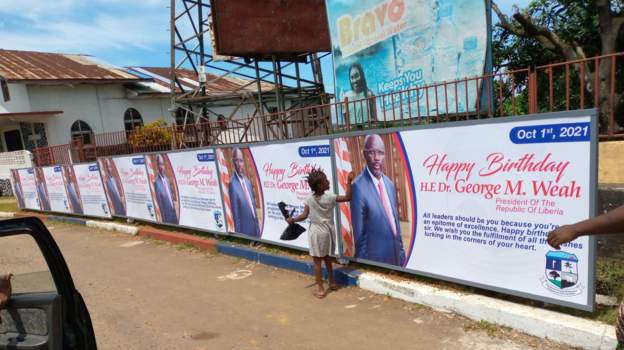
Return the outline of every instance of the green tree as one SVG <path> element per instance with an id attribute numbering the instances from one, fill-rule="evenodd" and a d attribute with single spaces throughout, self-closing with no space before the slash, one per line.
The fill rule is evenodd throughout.
<path id="1" fill-rule="evenodd" d="M 513 16 L 509 17 L 502 13 L 494 2 L 493 9 L 499 19 L 494 35 L 494 64 L 497 71 L 518 69 L 565 60 L 577 60 L 599 55 L 606 55 L 620 51 L 624 48 L 623 24 L 624 20 L 624 0 L 534 0 L 524 9 L 515 8 Z M 598 105 L 601 111 L 600 122 L 602 131 L 606 130 L 609 116 L 613 107 L 617 113 L 624 105 L 623 95 L 617 92 L 612 105 L 610 101 L 611 75 L 611 60 L 601 60 L 597 68 L 591 63 L 584 66 L 574 65 L 573 78 L 579 78 L 583 73 L 584 88 L 588 96 L 592 96 L 598 90 L 600 98 Z M 617 72 L 621 73 L 624 67 L 618 62 Z M 578 98 L 576 90 L 571 98 Z M 596 85 L 596 73 L 599 77 Z"/>

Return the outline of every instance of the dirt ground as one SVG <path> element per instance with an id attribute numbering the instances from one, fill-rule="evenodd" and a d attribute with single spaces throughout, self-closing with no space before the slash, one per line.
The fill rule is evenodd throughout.
<path id="1" fill-rule="evenodd" d="M 83 295 L 90 311 L 100 349 L 380 349 L 388 348 L 407 349 L 472 349 L 477 350 L 500 349 L 569 349 L 569 347 L 532 337 L 488 324 L 471 321 L 462 317 L 403 302 L 350 287 L 330 294 L 323 300 L 314 299 L 312 277 L 218 254 L 200 252 L 183 245 L 175 246 L 156 241 L 73 225 L 52 222 L 47 224 L 64 254 L 77 287 Z M 18 239 L 0 238 L 0 273 L 8 270 L 18 273 L 27 273 L 41 268 L 41 264 L 33 261 L 37 248 Z M 29 288 L 26 282 L 18 288 Z"/>

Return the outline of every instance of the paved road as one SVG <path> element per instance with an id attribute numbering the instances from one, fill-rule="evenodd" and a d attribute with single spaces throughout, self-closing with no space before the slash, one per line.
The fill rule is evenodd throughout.
<path id="1" fill-rule="evenodd" d="M 344 288 L 320 300 L 313 298 L 311 277 L 226 256 L 195 251 L 183 246 L 177 246 L 79 226 L 52 222 L 48 225 L 64 254 L 78 288 L 82 293 L 90 310 L 100 349 L 398 349 L 473 349 L 477 350 L 500 349 L 569 349 L 563 346 L 506 330 L 496 329 L 459 317 L 352 288 Z M 0 269 L 9 268 L 19 273 L 38 267 L 31 259 L 34 247 L 17 249 L 18 240 L 0 243 Z"/>

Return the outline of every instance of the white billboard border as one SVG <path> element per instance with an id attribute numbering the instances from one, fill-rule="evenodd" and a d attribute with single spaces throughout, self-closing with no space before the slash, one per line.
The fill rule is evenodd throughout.
<path id="1" fill-rule="evenodd" d="M 186 149 L 181 149 L 165 151 L 155 151 L 144 153 L 142 153 L 144 160 L 144 165 L 149 177 L 149 169 L 147 169 L 147 162 L 145 158 L 150 155 L 167 154 L 167 155 L 177 153 L 192 152 L 211 151 L 215 156 L 215 160 L 217 171 L 217 180 L 219 183 L 219 189 L 221 196 L 221 204 L 224 211 L 225 211 L 225 204 L 223 198 L 223 190 L 221 185 L 221 181 L 218 162 L 216 158 L 216 148 L 212 146 L 207 146 L 203 147 Z M 154 223 L 168 227 L 176 228 L 180 228 L 212 234 L 216 237 L 221 236 L 234 236 L 229 230 L 226 219 L 225 225 L 226 227 L 226 232 L 215 231 L 207 229 L 179 224 L 173 224 L 155 221 L 150 221 L 138 218 L 127 217 L 134 220 L 143 221 L 150 223 Z M 150 186 L 150 195 L 154 201 L 152 189 L 152 186 Z M 243 235 L 239 235 L 243 238 L 250 238 L 249 236 Z M 272 243 L 271 241 L 266 243 Z"/>
<path id="2" fill-rule="evenodd" d="M 501 124 L 506 123 L 540 121 L 551 119 L 589 117 L 591 130 L 590 143 L 589 211 L 588 217 L 593 217 L 597 215 L 597 197 L 598 175 L 597 171 L 598 157 L 598 114 L 596 109 L 579 110 L 533 114 L 509 117 L 476 119 L 463 121 L 443 122 L 435 124 L 420 125 L 382 129 L 369 129 L 339 134 L 331 134 L 329 139 L 367 135 L 376 132 L 380 134 L 389 134 L 397 132 L 467 126 L 472 126 L 486 124 Z M 566 301 L 518 291 L 440 275 L 431 273 L 368 260 L 341 256 L 350 261 L 379 267 L 463 285 L 538 301 L 550 304 L 563 306 L 590 312 L 595 312 L 596 240 L 596 236 L 588 236 L 588 255 L 589 261 L 588 272 L 589 276 L 588 287 L 588 297 L 587 304 L 579 304 Z M 341 250 L 342 252 L 342 238 L 338 235 Z M 336 167 L 336 160 L 334 156 L 334 167 Z M 340 217 L 337 217 L 340 225 Z"/>
<path id="3" fill-rule="evenodd" d="M 145 161 L 145 155 L 159 152 L 149 152 L 151 153 L 128 154 L 124 155 L 110 156 L 106 156 L 96 157 L 95 161 L 98 166 L 98 170 L 103 187 L 104 185 L 99 159 L 105 159 L 128 158 L 128 157 L 135 158 L 142 157 L 145 170 L 146 174 L 149 174 Z M 165 225 L 164 223 L 160 223 L 156 220 L 147 220 L 143 218 L 139 218 L 128 215 L 127 203 L 123 203 L 126 205 L 126 216 L 116 215 L 112 214 L 113 210 L 109 207 L 109 210 L 112 218 L 122 218 L 127 219 L 128 223 L 131 223 L 131 221 L 136 221 L 149 223 L 154 224 Z M 107 199 L 107 205 L 109 200 L 108 193 L 104 187 L 105 195 Z M 179 225 L 166 224 L 168 226 L 179 227 L 183 227 Z M 153 201 L 151 190 L 151 187 L 149 193 L 151 201 Z M 125 187 L 124 189 L 124 199 L 125 197 Z M 91 163 L 89 162 L 82 162 L 85 163 Z M 149 180 L 149 175 L 148 176 L 148 182 Z"/>
<path id="4" fill-rule="evenodd" d="M 74 166 L 79 165 L 95 164 L 98 168 L 98 175 L 103 188 L 104 196 L 106 200 L 106 204 L 110 213 L 110 216 L 89 215 L 85 214 L 79 215 L 81 214 L 71 214 L 77 216 L 104 219 L 112 220 L 115 216 L 113 215 L 111 210 L 108 204 L 108 196 L 103 184 L 103 180 L 100 169 L 100 167 L 97 157 L 95 160 L 76 163 L 64 164 L 59 165 L 62 166 L 71 166 L 75 174 Z M 82 201 L 82 194 L 81 196 L 81 203 Z M 84 203 L 82 203 L 83 207 L 84 209 Z M 105 156 L 101 158 L 106 158 Z"/>

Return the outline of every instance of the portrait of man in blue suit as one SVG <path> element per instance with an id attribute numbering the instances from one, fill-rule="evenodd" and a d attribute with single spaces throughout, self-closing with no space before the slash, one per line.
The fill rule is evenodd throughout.
<path id="1" fill-rule="evenodd" d="M 45 182 L 45 178 L 43 174 L 43 168 L 35 168 L 37 194 L 38 194 L 40 205 L 41 210 L 46 211 L 50 211 L 50 204 L 48 196 Z"/>
<path id="2" fill-rule="evenodd" d="M 355 257 L 403 267 L 405 261 L 405 253 L 402 240 L 400 224 L 397 207 L 397 193 L 394 183 L 384 174 L 385 152 L 385 146 L 382 138 L 378 134 L 366 135 L 364 140 L 363 155 L 366 161 L 366 166 L 359 176 L 354 180 L 352 187 L 352 199 L 350 204 L 355 245 Z"/>
<path id="3" fill-rule="evenodd" d="M 174 204 L 175 193 L 173 190 L 173 185 L 166 175 L 165 162 L 164 158 L 161 154 L 157 154 L 157 174 L 154 183 L 155 199 L 160 211 L 162 222 L 173 224 L 178 224 L 178 218 Z"/>
<path id="4" fill-rule="evenodd" d="M 19 208 L 23 209 L 25 206 L 22 188 L 21 187 L 21 181 L 18 174 L 17 170 L 11 170 L 13 177 L 13 182 L 14 194 L 17 199 Z"/>
<path id="5" fill-rule="evenodd" d="M 105 177 L 104 181 L 106 192 L 111 203 L 114 215 L 122 216 L 126 216 L 125 204 L 121 197 L 121 193 L 119 189 L 114 175 L 113 166 L 111 165 L 112 159 L 103 159 L 102 162 L 105 167 Z"/>
<path id="6" fill-rule="evenodd" d="M 83 214 L 83 210 L 78 188 L 73 168 L 70 166 L 65 167 L 66 188 L 67 194 L 71 207 L 72 212 L 76 214 Z"/>
<path id="7" fill-rule="evenodd" d="M 255 237 L 260 237 L 260 232 L 256 209 L 256 203 L 252 185 L 250 180 L 244 175 L 244 163 L 243 152 L 238 148 L 234 148 L 232 154 L 232 161 L 235 171 L 231 179 L 228 190 L 231 203 L 231 209 L 235 227 L 234 228 L 235 232 Z"/>

